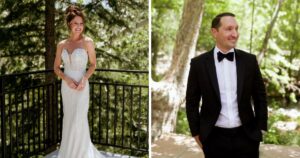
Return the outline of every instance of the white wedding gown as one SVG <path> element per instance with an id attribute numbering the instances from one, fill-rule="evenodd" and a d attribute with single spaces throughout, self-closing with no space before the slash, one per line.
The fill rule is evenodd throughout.
<path id="1" fill-rule="evenodd" d="M 63 124 L 62 139 L 59 151 L 58 158 L 105 158 L 94 146 L 91 141 L 88 120 L 87 113 L 88 115 L 89 101 L 89 84 L 87 81 L 85 88 L 81 91 L 69 88 L 67 84 L 63 79 L 61 89 L 63 104 L 63 111 L 64 115 L 63 120 Z M 70 55 L 64 48 L 61 55 L 64 65 L 64 73 L 71 78 L 79 82 L 85 73 L 88 60 L 88 56 L 86 50 L 82 48 L 76 48 Z"/>

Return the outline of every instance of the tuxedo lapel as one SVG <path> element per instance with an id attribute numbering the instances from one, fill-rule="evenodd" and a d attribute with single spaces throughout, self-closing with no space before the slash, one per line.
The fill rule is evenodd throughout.
<path id="1" fill-rule="evenodd" d="M 210 80 L 212 83 L 214 90 L 218 97 L 219 101 L 221 101 L 220 96 L 219 86 L 218 83 L 216 69 L 215 64 L 213 50 L 215 49 L 212 49 L 209 53 L 206 60 L 206 64 L 208 72 L 208 74 L 210 78 Z"/>
<path id="2" fill-rule="evenodd" d="M 238 50 L 235 49 L 236 66 L 237 72 L 237 98 L 238 103 L 240 102 L 242 90 L 243 90 L 243 85 L 244 77 L 245 67 L 243 63 L 243 59 L 241 55 Z"/>
<path id="3" fill-rule="evenodd" d="M 215 49 L 212 49 L 206 59 L 206 64 L 208 72 L 208 74 L 212 83 L 214 90 L 218 97 L 218 98 L 220 102 L 220 94 L 219 87 L 218 83 L 216 70 L 213 51 Z M 243 59 L 240 53 L 235 49 L 236 68 L 237 70 L 237 96 L 238 102 L 239 102 L 241 98 L 241 94 L 243 89 L 243 86 L 245 67 L 243 63 Z"/>

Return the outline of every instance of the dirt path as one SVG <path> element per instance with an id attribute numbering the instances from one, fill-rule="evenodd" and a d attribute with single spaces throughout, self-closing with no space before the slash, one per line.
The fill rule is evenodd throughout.
<path id="1" fill-rule="evenodd" d="M 156 141 L 152 142 L 152 158 L 204 158 L 202 150 L 200 149 L 191 137 L 185 135 L 173 134 L 167 134 L 169 135 L 165 135 L 160 139 Z M 260 149 L 260 158 L 300 158 L 300 147 L 283 146 L 279 145 L 265 144 L 261 144 Z"/>

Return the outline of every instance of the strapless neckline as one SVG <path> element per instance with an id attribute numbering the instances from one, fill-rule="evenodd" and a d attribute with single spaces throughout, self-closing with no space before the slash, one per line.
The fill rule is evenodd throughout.
<path id="1" fill-rule="evenodd" d="M 70 54 L 66 48 L 63 48 L 61 56 L 64 62 L 65 66 L 65 67 L 72 66 L 73 68 L 76 67 L 83 67 L 85 68 L 87 61 L 88 55 L 87 51 L 83 48 L 75 48 Z M 75 64 L 75 65 L 72 64 L 76 63 Z"/>
<path id="2" fill-rule="evenodd" d="M 81 50 L 80 49 L 85 51 L 85 52 L 87 51 L 83 48 L 82 48 L 78 47 L 80 48 L 75 48 L 71 53 L 65 48 L 62 49 L 66 51 L 65 52 L 69 55 L 75 54 L 73 53 L 77 50 Z"/>

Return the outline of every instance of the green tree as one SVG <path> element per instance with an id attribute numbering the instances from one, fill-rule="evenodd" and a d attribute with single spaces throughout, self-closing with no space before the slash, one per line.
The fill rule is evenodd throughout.
<path id="1" fill-rule="evenodd" d="M 69 1 L 55 1 L 55 7 L 49 12 L 44 13 L 47 9 L 45 1 L 40 1 L 30 0 L 22 2 L 4 0 L 1 1 L 0 12 L 1 29 L 0 33 L 1 37 L 0 46 L 0 60 L 1 74 L 16 72 L 38 70 L 44 69 L 45 64 L 47 69 L 51 68 L 52 61 L 54 56 L 56 43 L 61 40 L 67 38 L 68 34 L 68 30 L 65 24 L 64 17 L 64 9 L 72 3 Z M 87 18 L 86 24 L 85 34 L 95 40 L 98 65 L 98 68 L 142 69 L 145 70 L 148 68 L 148 16 L 147 12 L 148 4 L 146 0 L 109 1 L 103 0 L 89 2 L 86 4 L 77 4 L 82 8 L 85 13 Z M 54 15 L 55 21 L 51 21 Z M 45 30 L 45 25 L 48 28 Z M 46 2 L 48 4 L 52 1 Z"/>
<path id="2" fill-rule="evenodd" d="M 152 137 L 155 138 L 159 137 L 163 133 L 169 133 L 175 131 L 176 122 L 178 109 L 184 100 L 185 88 L 183 85 L 187 82 L 187 73 L 188 65 L 189 61 L 194 54 L 199 34 L 199 29 L 201 25 L 202 16 L 203 12 L 204 0 L 185 0 L 184 3 L 182 16 L 176 38 L 172 55 L 172 60 L 171 65 L 161 81 L 157 82 L 153 82 L 152 87 Z"/>

